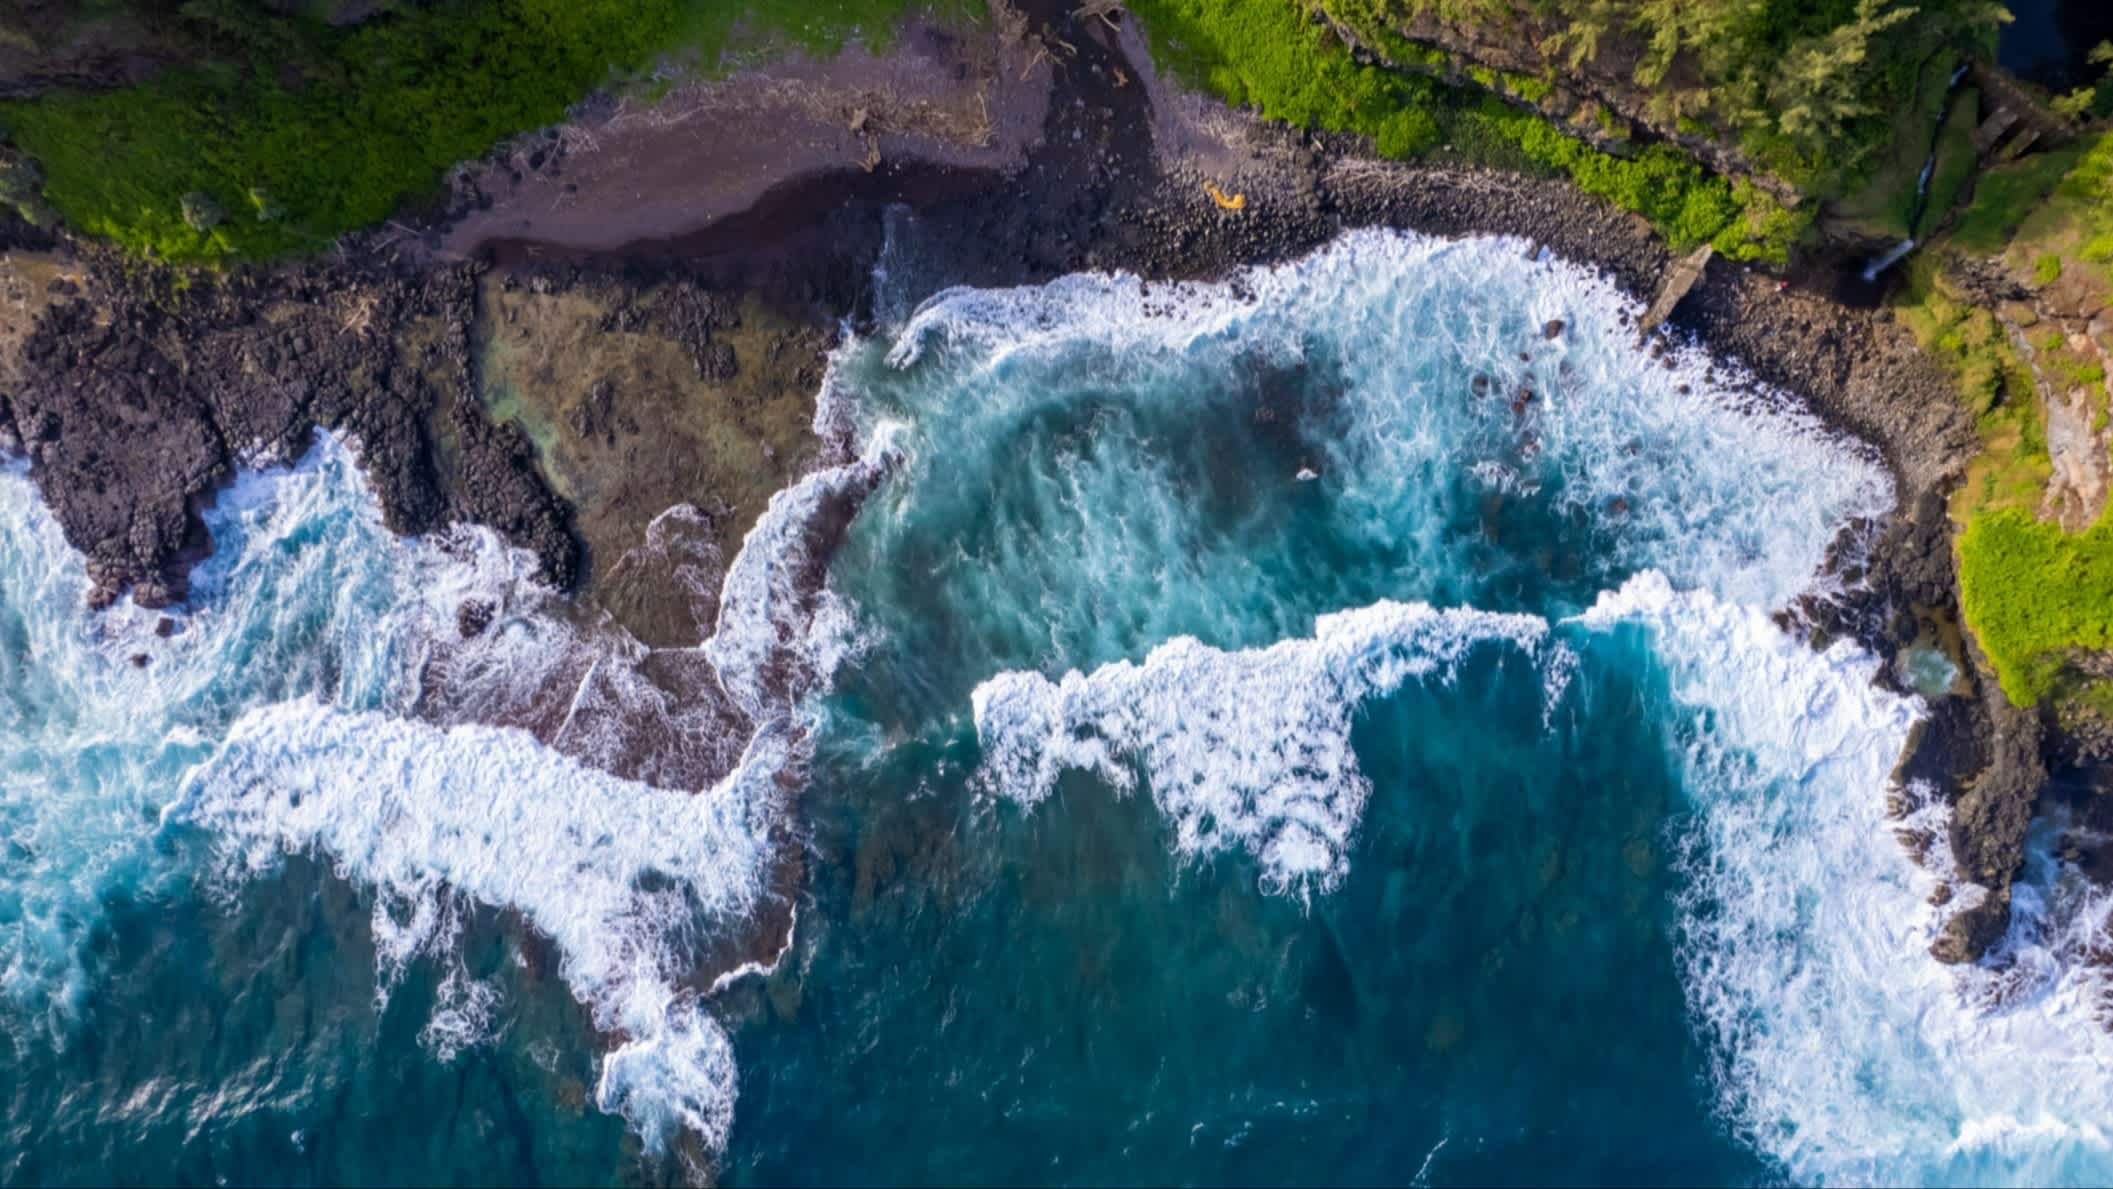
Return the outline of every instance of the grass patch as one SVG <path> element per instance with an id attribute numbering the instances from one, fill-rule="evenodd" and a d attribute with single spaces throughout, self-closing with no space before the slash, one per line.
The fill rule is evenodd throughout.
<path id="1" fill-rule="evenodd" d="M 1284 0 L 1131 0 L 1129 7 L 1142 20 L 1157 59 L 1190 84 L 1294 125 L 1367 135 L 1383 156 L 1407 160 L 1449 145 L 1456 155 L 1478 163 L 1567 175 L 1587 192 L 1645 216 L 1677 248 L 1708 241 L 1731 258 L 1783 260 L 1810 216 L 1784 209 L 1762 191 L 1712 175 L 1688 156 L 1666 145 L 1650 145 L 1628 158 L 1603 153 L 1536 116 L 1490 96 L 1464 92 L 1417 74 L 1359 65 L 1327 24 L 1310 20 L 1305 9 Z M 1367 23 L 1352 19 L 1363 37 Z"/>
<path id="2" fill-rule="evenodd" d="M 1976 183 L 1973 198 L 1954 229 L 1953 241 L 1962 248 L 1988 256 L 2000 253 L 2029 214 L 2041 206 L 2083 156 L 2083 146 L 2074 145 L 2058 150 L 2030 155 L 2019 161 L 2000 165 L 1983 173 Z"/>
<path id="3" fill-rule="evenodd" d="M 1960 542 L 1962 611 L 1994 666 L 2005 694 L 2018 705 L 2034 705 L 2056 686 L 2071 650 L 2113 648 L 2113 526 L 2102 522 L 2077 535 L 2013 509 L 1999 509 L 1976 517 L 1967 525 Z"/>
<path id="4" fill-rule="evenodd" d="M 225 3 L 196 6 L 237 49 L 230 61 L 170 73 L 146 84 L 91 94 L 56 94 L 0 104 L 0 127 L 42 166 L 43 195 L 72 225 L 140 252 L 183 263 L 266 257 L 316 248 L 347 231 L 387 219 L 406 199 L 432 193 L 446 169 L 521 131 L 552 123 L 588 92 L 680 48 L 695 62 L 715 62 L 740 45 L 787 45 L 824 52 L 859 34 L 893 29 L 916 0 L 782 0 L 743 5 L 715 0 L 434 0 L 345 29 Z"/>
<path id="5" fill-rule="evenodd" d="M 2029 260 L 2033 278 L 2043 286 L 2064 280 L 2103 293 L 2108 283 L 2106 265 L 2113 260 L 2113 135 L 2102 135 L 2082 143 L 2072 165 L 2055 186 L 2049 199 L 2020 222 L 2012 249 L 2022 266 Z"/>
<path id="6" fill-rule="evenodd" d="M 1927 236 L 1933 227 L 1937 227 L 1957 202 L 1965 186 L 1974 175 L 1978 163 L 1972 140 L 1977 123 L 1979 91 L 1968 86 L 1956 93 L 1937 141 L 1935 163 L 1922 216 L 1912 234 L 1919 238 Z"/>

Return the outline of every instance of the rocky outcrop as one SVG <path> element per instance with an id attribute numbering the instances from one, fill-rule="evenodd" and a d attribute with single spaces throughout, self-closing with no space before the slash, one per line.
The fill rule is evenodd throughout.
<path id="1" fill-rule="evenodd" d="M 1714 254 L 1713 245 L 1704 244 L 1680 260 L 1666 275 L 1655 298 L 1644 314 L 1638 325 L 1639 337 L 1647 337 L 1670 317 L 1674 310 L 1701 278 Z"/>
<path id="2" fill-rule="evenodd" d="M 775 306 L 751 294 L 727 295 L 681 275 L 635 283 L 592 271 L 558 269 L 521 274 L 498 270 L 481 277 L 474 337 L 486 406 L 503 407 L 537 444 L 538 466 L 573 507 L 573 524 L 585 547 L 587 576 L 601 603 L 648 645 L 688 647 L 710 631 L 723 559 L 730 557 L 771 498 L 813 466 L 820 444 L 811 429 L 833 330 L 825 319 Z"/>
<path id="3" fill-rule="evenodd" d="M 2059 523 L 2067 532 L 2080 532 L 2096 521 L 2105 505 L 2113 459 L 2098 421 L 2104 407 L 2103 392 L 2093 392 L 2093 385 L 2061 385 L 2043 390 L 2046 446 L 2052 470 L 2041 509 L 2042 517 Z"/>
<path id="4" fill-rule="evenodd" d="M 145 606 L 182 599 L 189 566 L 208 549 L 200 513 L 237 466 L 287 459 L 304 448 L 314 427 L 327 427 L 354 439 L 388 523 L 399 532 L 423 532 L 458 519 L 488 524 L 536 554 L 553 583 L 569 586 L 577 575 L 578 555 L 563 507 L 536 473 L 531 446 L 517 429 L 490 424 L 476 400 L 466 329 L 473 311 L 474 269 L 456 267 L 408 274 L 321 265 L 269 274 L 210 279 L 174 292 L 167 277 L 88 267 L 87 281 L 46 306 L 21 344 L 18 380 L 0 395 L 0 414 L 30 458 L 33 473 L 70 541 L 86 555 L 99 602 L 129 591 Z"/>
<path id="5" fill-rule="evenodd" d="M 2003 936 L 2009 925 L 2012 881 L 2023 863 L 2026 834 L 2048 776 L 2041 755 L 2041 728 L 2035 712 L 2012 705 L 1993 681 L 1983 681 L 1980 701 L 1992 750 L 1987 765 L 1967 780 L 1953 804 L 1949 839 L 1960 877 L 1986 890 L 1986 895 L 1957 909 L 1947 919 L 1930 952 L 1940 960 L 1953 963 L 1976 961 Z"/>

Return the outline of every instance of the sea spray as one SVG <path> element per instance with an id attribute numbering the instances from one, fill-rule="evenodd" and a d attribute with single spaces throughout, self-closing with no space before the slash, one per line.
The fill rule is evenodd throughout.
<path id="1" fill-rule="evenodd" d="M 164 816 L 169 827 L 200 827 L 223 839 L 223 869 L 234 876 L 269 870 L 283 853 L 326 854 L 344 876 L 373 890 L 382 994 L 414 959 L 449 960 L 468 903 L 517 912 L 559 948 L 562 977 L 617 1045 L 603 1060 L 597 1103 L 625 1116 L 653 1146 L 685 1131 L 718 1152 L 731 1126 L 735 1088 L 731 1043 L 685 982 L 714 942 L 756 927 L 769 869 L 782 857 L 789 782 L 809 747 L 802 706 L 824 683 L 853 638 L 824 584 L 830 542 L 893 457 L 882 439 L 863 458 L 815 474 L 775 496 L 726 571 L 714 633 L 696 650 L 730 708 L 665 705 L 635 676 L 646 652 L 607 624 L 589 633 L 544 614 L 549 592 L 514 587 L 478 595 L 496 622 L 462 642 L 435 632 L 415 692 L 435 724 L 400 717 L 405 701 L 360 713 L 301 700 L 248 711 Z M 662 789 L 581 765 L 550 744 L 617 771 L 637 764 L 621 733 L 628 710 L 668 719 L 657 734 L 675 744 L 716 725 L 746 737 L 738 758 L 707 790 Z M 450 971 L 426 1039 L 442 1054 L 457 1052 L 490 1016 L 489 990 Z M 619 714 L 599 731 L 578 732 L 588 698 Z M 514 727 L 481 726 L 471 716 L 519 720 Z"/>
<path id="2" fill-rule="evenodd" d="M 1178 849 L 1193 858 L 1242 847 L 1262 865 L 1267 886 L 1304 892 L 1332 890 L 1348 872 L 1348 846 L 1370 790 L 1350 746 L 1352 718 L 1361 704 L 1410 680 L 1451 680 L 1470 651 L 1499 644 L 1533 658 L 1544 642 L 1548 626 L 1539 618 L 1386 603 L 1320 618 L 1313 640 L 1283 641 L 1263 650 L 1226 653 L 1186 637 L 1158 646 L 1139 664 L 1116 662 L 1087 675 L 1074 670 L 1055 683 L 1035 673 L 1004 673 L 976 687 L 973 714 L 989 785 L 999 794 L 1029 807 L 1050 795 L 1063 769 L 1087 770 L 1122 791 L 1143 782 L 1175 829 Z"/>
<path id="3" fill-rule="evenodd" d="M 1178 854 L 1242 854 L 1268 890 L 1322 892 L 1354 879 L 1358 824 L 1376 791 L 1362 771 L 1355 725 L 1410 677 L 1459 682 L 1462 662 L 1538 666 L 1543 731 L 1570 730 L 1614 665 L 1653 675 L 1636 710 L 1661 718 L 1667 764 L 1687 790 L 1689 810 L 1674 820 L 1678 966 L 1729 1125 L 1798 1180 L 2089 1178 L 2105 1034 L 2070 1005 L 2092 984 L 2071 940 L 2060 963 L 1994 1008 L 1987 971 L 1948 972 L 1929 958 L 1931 882 L 1895 834 L 1943 830 L 1941 805 L 1924 805 L 1912 823 L 1888 818 L 1892 767 L 1921 705 L 1875 686 L 1879 663 L 1846 642 L 1818 652 L 1776 625 L 1773 612 L 1828 585 L 1819 567 L 1842 525 L 1873 525 L 1892 507 L 1879 461 L 1728 365 L 1676 349 L 1663 363 L 1634 352 L 1621 330 L 1634 305 L 1582 269 L 1524 259 L 1516 244 L 1368 232 L 1226 285 L 1150 285 L 1126 277 L 1074 276 L 1031 290 L 940 292 L 890 341 L 840 355 L 837 380 L 858 392 L 861 417 L 902 421 L 903 465 L 856 526 L 838 577 L 877 646 L 858 680 L 875 747 L 909 732 L 954 729 L 946 704 L 972 708 L 981 787 L 1032 808 L 1071 770 L 1152 795 Z M 2061 1103 L 2008 1039 L 2014 1034 L 2057 1062 L 2076 1061 L 2079 1096 Z M 1420 639 L 1440 622 L 1458 627 L 1459 647 Z"/>
<path id="4" fill-rule="evenodd" d="M 1668 739 L 1697 811 L 1683 841 L 1680 956 L 1694 1013 L 1719 1052 L 1718 1081 L 1726 1116 L 1801 1183 L 2090 1183 L 2113 1171 L 2113 1135 L 2102 1114 L 2113 1098 L 2113 1036 L 2096 1017 L 2104 986 L 2088 955 L 2105 928 L 2105 909 L 2060 873 L 2039 840 L 2021 922 L 2003 951 L 1977 967 L 1945 968 L 1927 954 L 1943 917 L 1931 894 L 1951 872 L 1943 803 L 1927 791 L 1892 789 L 1891 772 L 1921 704 L 1875 685 L 1881 662 L 1844 641 L 1820 651 L 1783 634 L 1761 610 L 1674 589 L 1658 575 L 1643 575 L 1605 596 L 1578 623 L 1598 631 L 1629 624 L 1646 631 L 1672 685 Z M 1900 834 L 1917 835 L 1929 867 L 1915 863 Z M 1888 790 L 1910 810 L 1904 819 L 1890 814 Z"/>

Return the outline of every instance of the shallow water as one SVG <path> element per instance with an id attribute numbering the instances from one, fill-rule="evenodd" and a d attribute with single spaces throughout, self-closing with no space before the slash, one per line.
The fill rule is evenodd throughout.
<path id="1" fill-rule="evenodd" d="M 2038 847 L 2012 940 L 1984 967 L 1953 973 L 1926 959 L 1945 850 L 1919 869 L 1896 835 L 1942 839 L 1943 810 L 1889 775 L 1922 702 L 1872 685 L 1880 662 L 1843 643 L 1816 653 L 1775 623 L 1847 528 L 1891 506 L 1880 465 L 1724 365 L 1633 350 L 1632 306 L 1595 277 L 1504 240 L 1445 242 L 1374 231 L 1220 287 L 1077 276 L 1032 290 L 882 296 L 899 318 L 836 357 L 821 405 L 864 457 L 783 493 L 729 568 L 717 630 L 698 652 L 754 732 L 727 745 L 742 761 L 702 793 L 610 777 L 599 745 L 415 716 L 431 669 L 467 647 L 479 706 L 591 654 L 566 722 L 637 655 L 569 623 L 488 535 L 401 544 L 384 533 L 341 445 L 325 440 L 299 466 L 247 480 L 214 513 L 215 556 L 175 637 L 140 611 L 80 612 L 85 580 L 20 473 L 0 476 L 0 683 L 9 719 L 0 807 L 13 861 L 0 888 L 8 1180 L 656 1182 L 711 1164 L 729 1182 L 2093 1182 L 2112 1170 L 2113 1049 L 2084 952 L 2103 938 L 2105 906 Z M 772 970 L 701 987 L 693 972 L 765 904 L 768 838 L 792 811 L 769 774 L 810 729 L 815 751 L 798 811 L 808 860 L 793 944 Z M 799 597 L 804 522 L 872 485 L 818 601 Z M 454 641 L 454 608 L 473 595 L 503 608 L 491 641 Z"/>

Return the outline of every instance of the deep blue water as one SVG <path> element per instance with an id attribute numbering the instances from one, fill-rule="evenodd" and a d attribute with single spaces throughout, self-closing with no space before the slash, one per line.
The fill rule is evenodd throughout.
<path id="1" fill-rule="evenodd" d="M 2058 92 L 2098 82 L 2106 68 L 2089 60 L 2090 51 L 2101 42 L 2113 39 L 2113 14 L 2095 0 L 2013 0 L 2005 6 L 2014 18 L 2000 30 L 1997 49 L 1998 62 L 2005 68 Z"/>
<path id="2" fill-rule="evenodd" d="M 940 293 L 839 353 L 822 404 L 866 458 L 783 494 L 731 568 L 709 662 L 733 704 L 770 721 L 726 747 L 742 764 L 702 794 L 613 778 L 606 719 L 661 714 L 670 733 L 702 729 L 631 691 L 638 650 L 565 619 L 488 535 L 399 543 L 383 531 L 344 448 L 325 439 L 300 465 L 248 479 L 214 512 L 215 555 L 176 637 L 130 607 L 96 619 L 78 609 L 85 579 L 20 473 L 0 475 L 0 829 L 0 1011 L 13 1060 L 0 1068 L 5 1183 L 643 1183 L 712 1174 L 729 1183 L 1463 1183 L 2092 1182 L 2108 1171 L 2113 1042 L 2092 1016 L 2100 985 L 2077 956 L 2103 936 L 2104 905 L 2039 850 L 2011 942 L 1988 968 L 1949 973 L 1926 958 L 1944 862 L 1915 867 L 1897 836 L 1941 837 L 1944 809 L 1889 776 L 1920 703 L 1873 686 L 1888 658 L 1808 648 L 1773 617 L 1892 495 L 1876 461 L 1705 357 L 1635 352 L 1611 288 L 1522 244 L 1366 233 L 1234 287 L 1169 287 L 1085 276 L 1029 291 Z M 792 944 L 771 969 L 704 988 L 693 972 L 772 905 L 770 854 L 791 821 L 804 858 Z M 833 563 L 821 615 L 789 620 L 785 558 L 825 494 L 885 469 Z M 433 711 L 422 677 L 439 665 L 471 708 L 577 679 L 558 747 Z M 789 740 L 759 676 L 787 645 L 835 679 L 796 709 L 816 748 L 796 803 L 770 775 Z M 455 643 L 452 613 L 464 596 L 502 607 L 489 640 Z"/>

